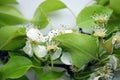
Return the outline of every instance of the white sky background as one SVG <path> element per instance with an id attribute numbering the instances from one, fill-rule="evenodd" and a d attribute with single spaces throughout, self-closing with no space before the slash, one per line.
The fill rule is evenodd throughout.
<path id="1" fill-rule="evenodd" d="M 73 12 L 75 16 L 73 16 L 73 15 L 68 9 L 64 9 L 48 14 L 51 16 L 48 16 L 50 20 L 50 24 L 56 29 L 56 28 L 60 28 L 62 26 L 70 27 L 74 27 L 76 23 L 75 15 L 77 18 L 77 16 L 82 9 L 86 6 L 93 4 L 95 1 L 93 0 L 60 0 L 65 4 L 66 4 L 69 9 Z M 20 4 L 16 6 L 21 12 L 24 16 L 26 18 L 30 20 L 30 18 L 31 20 L 33 16 L 36 9 L 40 4 L 42 2 L 46 0 L 17 0 L 19 3 Z M 41 31 L 44 33 L 45 33 L 49 31 L 50 29 L 50 25 L 47 25 L 49 26 L 45 29 Z"/>

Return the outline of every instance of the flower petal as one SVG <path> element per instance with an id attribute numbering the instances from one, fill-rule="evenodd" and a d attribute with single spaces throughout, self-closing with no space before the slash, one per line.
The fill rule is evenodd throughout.
<path id="1" fill-rule="evenodd" d="M 32 28 L 27 32 L 27 37 L 33 41 L 42 42 L 44 42 L 45 41 L 43 35 L 38 29 Z"/>
<path id="2" fill-rule="evenodd" d="M 61 57 L 61 61 L 65 64 L 68 65 L 72 65 L 72 59 L 70 53 L 66 52 L 65 51 Z"/>
<path id="3" fill-rule="evenodd" d="M 60 57 L 62 50 L 61 48 L 58 48 L 54 54 L 53 53 L 52 59 L 54 60 Z"/>
<path id="4" fill-rule="evenodd" d="M 27 41 L 25 47 L 23 49 L 24 52 L 31 57 L 33 56 L 32 46 L 31 45 L 29 41 Z"/>
<path id="5" fill-rule="evenodd" d="M 35 45 L 33 48 L 33 50 L 35 54 L 38 58 L 45 57 L 47 53 L 47 50 L 45 46 Z"/>
<path id="6" fill-rule="evenodd" d="M 98 79 L 102 76 L 98 76 L 93 79 L 95 80 L 100 80 Z"/>

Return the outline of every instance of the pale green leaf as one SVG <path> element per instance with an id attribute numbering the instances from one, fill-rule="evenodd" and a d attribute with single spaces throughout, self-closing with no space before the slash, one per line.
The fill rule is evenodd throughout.
<path id="1" fill-rule="evenodd" d="M 66 8 L 66 5 L 60 1 L 58 0 L 46 0 L 48 1 L 44 1 L 39 7 L 41 7 L 44 12 L 46 13 L 51 12 L 62 9 Z"/>
<path id="2" fill-rule="evenodd" d="M 45 28 L 49 23 L 49 19 L 47 17 L 47 13 L 51 12 L 65 8 L 66 8 L 65 4 L 58 0 L 47 0 L 45 1 L 38 6 L 40 7 L 37 8 L 33 18 L 32 21 L 33 24 L 40 26 L 39 28 Z"/>
<path id="3" fill-rule="evenodd" d="M 64 46 L 65 50 L 66 48 L 68 52 L 71 53 L 72 58 L 73 62 L 73 66 L 74 65 L 78 67 L 80 67 L 86 63 L 87 63 L 92 60 L 97 58 L 96 56 L 98 52 L 98 46 L 97 39 L 88 35 L 84 34 L 73 33 L 69 34 L 64 34 L 59 36 L 55 38 L 55 40 L 60 42 L 63 48 Z"/>
<path id="4" fill-rule="evenodd" d="M 4 25 L 2 26 L 7 25 L 13 25 L 26 23 L 27 21 L 17 9 L 11 6 L 0 6 L 0 25 Z"/>
<path id="5" fill-rule="evenodd" d="M 38 25 L 38 28 L 43 28 L 47 26 L 49 22 L 49 21 L 46 15 L 43 10 L 39 7 L 38 8 L 35 13 L 33 18 L 32 21 L 33 24 Z"/>
<path id="6" fill-rule="evenodd" d="M 0 50 L 13 50 L 18 49 L 24 46 L 26 41 L 25 36 L 26 33 L 25 28 L 20 27 L 16 26 L 8 26 L 0 28 Z"/>
<path id="7" fill-rule="evenodd" d="M 10 78 L 11 79 L 15 79 L 21 77 L 31 68 L 32 64 L 32 62 L 28 59 L 26 57 L 18 56 L 14 56 L 16 57 L 11 57 L 10 61 L 6 64 L 4 66 L 0 67 L 0 71 L 2 78 L 0 79 L 4 80 Z"/>
<path id="8" fill-rule="evenodd" d="M 17 4 L 19 3 L 15 0 L 0 0 L 0 4 Z"/>
<path id="9" fill-rule="evenodd" d="M 103 15 L 101 14 L 105 15 L 105 14 L 110 17 L 112 13 L 112 10 L 106 7 L 105 7 L 98 5 L 91 5 L 93 6 L 89 6 L 83 9 L 79 14 L 76 21 L 77 25 L 81 28 L 89 30 L 90 29 L 95 28 L 97 24 L 96 24 L 94 19 L 92 17 L 96 15 Z"/>

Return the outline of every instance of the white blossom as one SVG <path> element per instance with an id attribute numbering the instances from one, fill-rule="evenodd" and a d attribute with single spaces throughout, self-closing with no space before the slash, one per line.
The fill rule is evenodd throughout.
<path id="1" fill-rule="evenodd" d="M 33 52 L 31 43 L 29 42 L 31 41 L 27 41 L 25 47 L 23 49 L 24 52 L 31 57 L 33 56 Z"/>
<path id="2" fill-rule="evenodd" d="M 53 61 L 54 60 L 59 58 L 62 52 L 62 49 L 60 48 L 58 48 L 52 56 Z"/>
<path id="3" fill-rule="evenodd" d="M 99 28 L 95 28 L 94 31 L 94 36 L 97 36 L 102 38 L 105 37 L 106 33 L 107 30 L 105 28 L 97 27 Z"/>
<path id="4" fill-rule="evenodd" d="M 60 58 L 63 63 L 67 65 L 72 65 L 72 59 L 70 53 L 66 52 L 64 52 L 61 57 L 62 58 Z"/>
<path id="5" fill-rule="evenodd" d="M 109 16 L 105 14 L 103 14 L 97 15 L 99 14 L 96 15 L 92 17 L 96 22 L 103 23 L 107 23 L 107 21 L 108 21 L 110 16 Z"/>
<path id="6" fill-rule="evenodd" d="M 110 61 L 109 59 L 109 63 L 113 66 L 112 67 L 115 71 L 118 65 L 118 60 L 115 56 L 111 56 Z"/>
<path id="7" fill-rule="evenodd" d="M 47 54 L 47 50 L 45 46 L 37 45 L 35 45 L 33 49 L 33 50 L 35 54 L 38 58 L 45 57 Z"/>
<path id="8" fill-rule="evenodd" d="M 120 48 L 120 32 L 115 32 L 117 33 L 113 36 L 112 43 L 115 47 L 116 48 Z"/>
<path id="9" fill-rule="evenodd" d="M 46 41 L 50 41 L 55 37 L 62 34 L 68 33 L 72 33 L 74 31 L 70 30 L 59 30 L 58 29 L 50 31 L 46 37 L 45 38 Z"/>
<path id="10" fill-rule="evenodd" d="M 28 29 L 30 30 L 27 30 L 26 36 L 27 34 L 27 38 L 28 42 L 27 40 L 25 47 L 23 49 L 24 52 L 31 57 L 33 56 L 33 52 L 38 58 L 42 57 L 45 57 L 47 53 L 47 50 L 45 46 L 41 46 L 40 43 L 45 41 L 44 38 L 44 37 L 41 32 L 37 29 L 33 28 Z M 36 45 L 36 43 L 37 43 L 37 44 Z"/>
<path id="11" fill-rule="evenodd" d="M 32 28 L 26 32 L 28 33 L 26 34 L 29 39 L 36 42 L 44 42 L 45 40 L 43 35 L 38 29 Z"/>

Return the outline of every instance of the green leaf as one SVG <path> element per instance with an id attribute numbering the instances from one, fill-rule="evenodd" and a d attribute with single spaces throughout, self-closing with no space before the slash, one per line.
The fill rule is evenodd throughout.
<path id="1" fill-rule="evenodd" d="M 4 26 L 7 25 L 11 25 L 22 24 L 27 22 L 26 18 L 25 20 L 24 18 L 20 12 L 15 8 L 11 6 L 0 6 L 0 25 Z"/>
<path id="2" fill-rule="evenodd" d="M 84 29 L 87 29 L 88 30 L 93 28 L 97 26 L 95 25 L 97 25 L 92 17 L 96 15 L 97 13 L 97 15 L 101 15 L 104 14 L 102 15 L 108 14 L 106 15 L 110 17 L 112 13 L 112 10 L 106 7 L 105 7 L 98 5 L 91 5 L 93 6 L 89 6 L 83 9 L 79 14 L 77 18 L 76 22 L 78 26 Z"/>
<path id="3" fill-rule="evenodd" d="M 58 0 L 47 0 L 45 1 L 41 4 L 39 6 L 36 11 L 32 20 L 32 23 L 36 25 L 37 25 L 41 26 L 38 28 L 44 28 L 48 25 L 49 21 L 49 19 L 47 17 L 47 13 L 51 12 L 65 8 L 66 8 L 66 5 L 60 1 Z"/>
<path id="4" fill-rule="evenodd" d="M 11 57 L 10 61 L 6 64 L 4 66 L 0 67 L 0 72 L 2 76 L 1 80 L 5 80 L 9 78 L 12 79 L 20 78 L 21 77 L 31 68 L 32 64 L 32 62 L 28 59 L 26 57 L 18 56 L 14 56 L 16 57 Z"/>
<path id="5" fill-rule="evenodd" d="M 39 26 L 38 28 L 44 28 L 48 25 L 49 21 L 46 15 L 43 10 L 39 7 L 38 8 L 36 11 L 32 20 L 32 23 Z"/>
<path id="6" fill-rule="evenodd" d="M 57 72 L 53 71 L 45 72 L 41 70 L 43 69 L 39 68 L 34 68 L 35 71 L 39 79 L 40 80 L 49 80 L 47 79 L 52 80 L 58 80 L 63 77 L 63 76 L 65 73 L 65 71 L 61 72 Z"/>
<path id="7" fill-rule="evenodd" d="M 60 1 L 58 0 L 47 0 L 43 2 L 39 7 L 41 7 L 44 12 L 46 13 L 51 12 L 62 9 L 66 8 L 66 5 Z"/>
<path id="8" fill-rule="evenodd" d="M 64 34 L 59 36 L 55 38 L 55 40 L 60 42 L 62 46 L 63 47 L 67 49 L 71 54 L 73 62 L 73 66 L 74 65 L 78 67 L 80 67 L 86 63 L 87 63 L 92 60 L 97 58 L 96 56 L 98 53 L 98 46 L 97 39 L 88 35 L 84 34 L 72 33 L 70 34 Z"/>
<path id="9" fill-rule="evenodd" d="M 116 13 L 120 14 L 120 7 L 119 9 L 120 0 L 110 0 L 110 8 L 112 8 Z"/>
<path id="10" fill-rule="evenodd" d="M 15 0 L 0 0 L 0 4 L 17 4 L 19 3 Z"/>
<path id="11" fill-rule="evenodd" d="M 20 27 L 16 26 L 8 26 L 0 28 L 0 50 L 13 50 L 18 49 L 24 46 L 26 41 L 25 37 L 26 33 L 25 28 Z"/>

